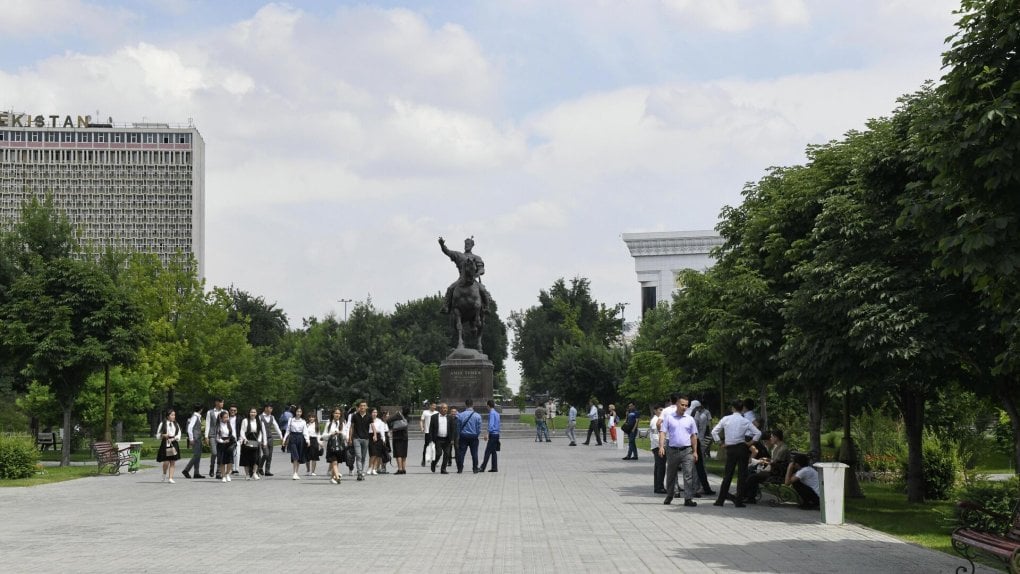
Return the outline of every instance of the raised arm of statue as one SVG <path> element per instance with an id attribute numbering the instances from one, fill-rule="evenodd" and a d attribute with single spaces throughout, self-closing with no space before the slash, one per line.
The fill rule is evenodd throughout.
<path id="1" fill-rule="evenodd" d="M 452 256 L 450 252 L 446 246 L 444 238 L 440 236 L 438 239 L 439 244 L 443 253 L 452 259 Z"/>

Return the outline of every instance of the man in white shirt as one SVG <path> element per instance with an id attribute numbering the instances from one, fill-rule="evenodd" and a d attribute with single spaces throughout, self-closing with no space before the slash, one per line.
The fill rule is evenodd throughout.
<path id="1" fill-rule="evenodd" d="M 736 507 L 743 507 L 746 471 L 749 461 L 750 452 L 748 446 L 748 440 L 753 443 L 759 440 L 761 436 L 761 432 L 741 414 L 743 403 L 738 399 L 731 403 L 731 414 L 721 419 L 713 429 L 711 434 L 715 441 L 719 442 L 723 440 L 720 436 L 720 430 L 723 433 L 726 451 L 726 462 L 722 484 L 718 492 L 718 497 L 714 505 L 723 506 L 725 498 L 732 498 Z M 729 489 L 734 473 L 739 469 L 737 476 L 737 493 L 735 498 L 729 494 Z"/>
<path id="2" fill-rule="evenodd" d="M 576 438 L 575 434 L 577 417 L 577 410 L 574 405 L 570 405 L 568 411 L 568 418 L 566 434 L 570 441 L 569 446 L 576 446 Z"/>
<path id="3" fill-rule="evenodd" d="M 815 510 L 820 507 L 819 486 L 819 481 L 816 469 L 811 466 L 807 455 L 799 453 L 794 456 L 793 461 L 787 468 L 785 484 L 792 487 L 799 495 L 802 502 L 798 507 L 807 510 Z"/>
<path id="4" fill-rule="evenodd" d="M 211 454 L 209 471 L 208 476 L 214 476 L 218 479 L 222 478 L 217 471 L 217 442 L 215 439 L 216 430 L 218 426 L 220 414 L 223 410 L 223 398 L 216 398 L 214 401 L 214 407 L 206 412 L 206 426 L 205 433 L 206 441 L 209 445 Z"/>
<path id="5" fill-rule="evenodd" d="M 431 437 L 429 431 L 429 427 L 431 422 L 431 418 L 436 412 L 436 403 L 433 401 L 428 403 L 428 407 L 423 411 L 419 421 L 420 430 L 424 436 L 424 444 L 422 453 L 421 466 L 423 467 L 426 465 L 425 454 L 431 441 Z"/>
<path id="6" fill-rule="evenodd" d="M 693 418 L 687 414 L 688 400 L 687 396 L 680 396 L 675 403 L 676 408 L 671 415 L 662 419 L 659 436 L 659 455 L 666 458 L 666 497 L 663 503 L 669 506 L 676 492 L 678 470 L 682 468 L 684 483 L 684 506 L 693 507 L 697 505 L 693 500 L 695 485 L 693 475 L 693 466 L 698 457 L 698 440 L 696 424 Z"/>
<path id="7" fill-rule="evenodd" d="M 663 407 L 660 403 L 655 406 L 655 413 L 651 419 L 649 430 L 650 446 L 653 456 L 654 461 L 653 482 L 654 494 L 666 494 L 665 483 L 665 471 L 666 457 L 659 454 L 659 425 L 663 411 Z"/>
<path id="8" fill-rule="evenodd" d="M 274 439 L 278 437 L 282 439 L 283 434 L 273 414 L 273 405 L 266 403 L 262 412 L 259 416 L 265 429 L 265 441 L 263 445 L 262 456 L 260 460 L 259 470 L 259 474 L 266 477 L 272 477 L 273 475 L 270 470 L 273 453 Z"/>
<path id="9" fill-rule="evenodd" d="M 196 403 L 193 407 L 193 413 L 186 424 L 185 432 L 192 450 L 192 456 L 182 473 L 186 478 L 190 478 L 200 479 L 205 477 L 200 472 L 203 437 L 201 419 L 201 405 Z M 192 477 L 189 473 L 193 468 L 196 474 Z"/>
<path id="10" fill-rule="evenodd" d="M 589 410 L 588 414 L 589 422 L 589 426 L 586 441 L 581 444 L 589 445 L 593 432 L 598 446 L 602 446 L 602 439 L 599 430 L 599 418 L 600 420 L 598 409 L 594 401 L 589 401 Z"/>

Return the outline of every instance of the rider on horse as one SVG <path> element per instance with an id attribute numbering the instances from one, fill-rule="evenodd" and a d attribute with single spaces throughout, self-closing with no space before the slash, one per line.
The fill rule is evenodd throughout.
<path id="1" fill-rule="evenodd" d="M 483 259 L 471 251 L 474 245 L 473 237 L 465 239 L 464 252 L 450 250 L 446 247 L 444 237 L 439 237 L 439 242 L 441 249 L 456 265 L 459 272 L 463 273 L 465 262 L 470 260 L 474 263 L 475 271 L 473 279 L 477 282 L 482 300 L 482 312 L 487 313 L 490 300 L 490 295 L 480 280 L 485 271 Z M 459 279 L 448 287 L 445 297 L 442 312 L 447 314 L 451 312 L 454 290 L 460 281 Z"/>

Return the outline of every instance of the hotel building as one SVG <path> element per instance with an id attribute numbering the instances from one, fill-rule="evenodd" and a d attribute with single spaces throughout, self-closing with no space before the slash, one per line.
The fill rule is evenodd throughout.
<path id="1" fill-rule="evenodd" d="M 683 269 L 706 270 L 715 263 L 711 253 L 712 249 L 723 244 L 723 239 L 714 231 L 676 231 L 672 232 L 629 233 L 622 234 L 622 238 L 635 260 L 635 267 L 638 281 L 641 286 L 641 299 L 642 315 L 662 301 L 671 302 L 673 292 L 677 289 L 676 280 L 678 273 Z"/>
<path id="2" fill-rule="evenodd" d="M 204 140 L 193 126 L 176 126 L 160 123 L 115 124 L 110 120 L 100 124 L 88 116 L 34 115 L 0 111 L 0 225 L 8 226 L 19 218 L 22 204 L 29 197 L 51 194 L 55 203 L 80 230 L 82 243 L 100 249 L 110 246 L 122 250 L 156 254 L 165 262 L 178 253 L 195 256 L 200 277 L 204 277 L 204 217 L 205 171 Z"/>

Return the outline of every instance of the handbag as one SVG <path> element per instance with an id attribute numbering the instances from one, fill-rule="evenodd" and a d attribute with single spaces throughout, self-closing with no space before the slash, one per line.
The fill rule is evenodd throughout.
<path id="1" fill-rule="evenodd" d="M 397 431 L 405 430 L 409 427 L 406 419 L 402 418 L 395 420 L 391 426 L 391 431 Z"/>
<path id="2" fill-rule="evenodd" d="M 177 447 L 172 440 L 167 440 L 165 451 L 165 455 L 168 457 L 178 456 L 179 452 Z"/>
<path id="3" fill-rule="evenodd" d="M 432 462 L 436 460 L 436 448 L 434 442 L 430 442 L 426 448 L 425 457 L 426 462 L 428 463 Z"/>

